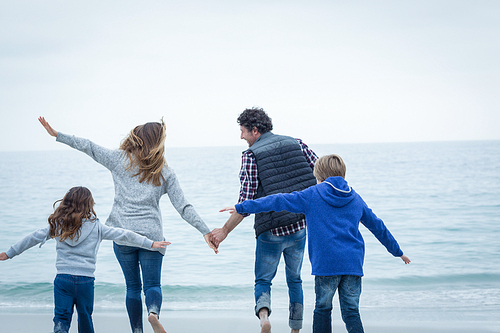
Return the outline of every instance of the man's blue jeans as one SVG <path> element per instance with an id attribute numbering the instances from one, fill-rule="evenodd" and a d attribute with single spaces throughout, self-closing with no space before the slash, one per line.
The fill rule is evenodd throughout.
<path id="1" fill-rule="evenodd" d="M 161 272 L 163 256 L 160 252 L 134 247 L 120 245 L 113 243 L 115 255 L 122 269 L 125 278 L 127 291 L 126 294 L 126 306 L 132 331 L 135 333 L 143 332 L 143 311 L 141 293 L 144 289 L 145 301 L 148 313 L 155 313 L 159 316 L 162 302 L 161 279 Z M 142 273 L 142 278 L 143 288 L 141 282 L 141 271 Z"/>
<path id="2" fill-rule="evenodd" d="M 71 322 L 73 313 L 73 308 L 76 306 L 78 317 L 78 333 L 94 333 L 92 317 L 94 301 L 94 277 L 76 276 L 65 274 L 59 274 L 55 276 L 54 285 L 54 302 L 55 306 L 54 311 L 54 333 L 65 333 L 69 332 Z"/>
<path id="3" fill-rule="evenodd" d="M 340 275 L 336 276 L 315 276 L 315 286 L 316 300 L 313 318 L 313 333 L 332 333 L 332 320 L 331 316 L 332 308 L 332 301 L 336 290 L 338 289 L 340 308 L 343 320 L 349 333 L 362 333 L 364 332 L 359 312 L 359 300 L 361 292 L 361 276 L 345 275 Z"/>
<path id="4" fill-rule="evenodd" d="M 272 281 L 276 274 L 282 253 L 285 261 L 286 280 L 288 285 L 289 299 L 289 326 L 293 329 L 301 329 L 303 318 L 303 295 L 301 273 L 306 237 L 306 229 L 301 230 L 288 236 L 274 236 L 270 231 L 260 234 L 256 242 L 255 269 L 255 299 L 256 305 L 255 309 L 257 317 L 261 308 L 267 308 L 271 315 L 271 289 Z"/>

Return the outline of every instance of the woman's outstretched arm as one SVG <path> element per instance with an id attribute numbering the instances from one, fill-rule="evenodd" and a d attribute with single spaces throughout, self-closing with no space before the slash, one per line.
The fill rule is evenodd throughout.
<path id="1" fill-rule="evenodd" d="M 38 117 L 41 124 L 51 136 L 56 137 L 56 141 L 63 143 L 73 148 L 83 152 L 90 156 L 90 157 L 110 170 L 113 170 L 118 164 L 122 163 L 121 156 L 121 151 L 109 149 L 100 146 L 87 139 L 82 138 L 78 138 L 72 135 L 68 135 L 53 129 L 45 119 L 44 117 Z"/>
<path id="2" fill-rule="evenodd" d="M 48 134 L 54 137 L 57 137 L 58 133 L 57 131 L 53 129 L 45 119 L 44 117 L 39 117 L 38 119 L 39 121 L 46 130 L 47 130 Z"/>

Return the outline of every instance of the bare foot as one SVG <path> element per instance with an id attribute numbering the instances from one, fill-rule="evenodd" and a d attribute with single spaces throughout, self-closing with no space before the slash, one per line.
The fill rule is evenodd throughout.
<path id="1" fill-rule="evenodd" d="M 165 329 L 163 327 L 159 321 L 157 314 L 153 313 L 150 313 L 148 317 L 148 320 L 151 325 L 153 329 L 154 333 L 166 333 Z"/>
<path id="2" fill-rule="evenodd" d="M 261 333 L 270 333 L 271 331 L 271 326 L 270 321 L 266 318 L 265 320 L 261 320 Z"/>

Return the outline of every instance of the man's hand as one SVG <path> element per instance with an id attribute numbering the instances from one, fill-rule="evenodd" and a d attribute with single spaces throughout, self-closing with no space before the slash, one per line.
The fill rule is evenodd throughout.
<path id="1" fill-rule="evenodd" d="M 9 259 L 9 258 L 6 253 L 7 252 L 4 252 L 0 253 L 0 261 L 3 261 Z"/>
<path id="2" fill-rule="evenodd" d="M 218 247 L 223 240 L 227 237 L 228 233 L 228 232 L 225 231 L 224 228 L 215 228 L 211 233 L 211 239 L 214 244 Z"/>

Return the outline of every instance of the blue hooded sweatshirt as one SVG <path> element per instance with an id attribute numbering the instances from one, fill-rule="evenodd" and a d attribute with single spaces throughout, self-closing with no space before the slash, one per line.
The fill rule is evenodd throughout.
<path id="1" fill-rule="evenodd" d="M 343 177 L 330 177 L 323 182 L 300 192 L 284 193 L 277 194 L 254 200 L 247 200 L 235 206 L 238 213 L 255 213 L 271 211 L 286 211 L 305 214 L 307 223 L 308 245 L 309 256 L 312 268 L 312 275 L 323 276 L 348 275 L 363 276 L 363 268 L 365 249 L 364 241 L 359 229 L 360 222 L 371 231 L 393 256 L 400 257 L 403 253 L 398 244 L 381 219 L 376 216 L 363 200 L 348 184 Z"/>

